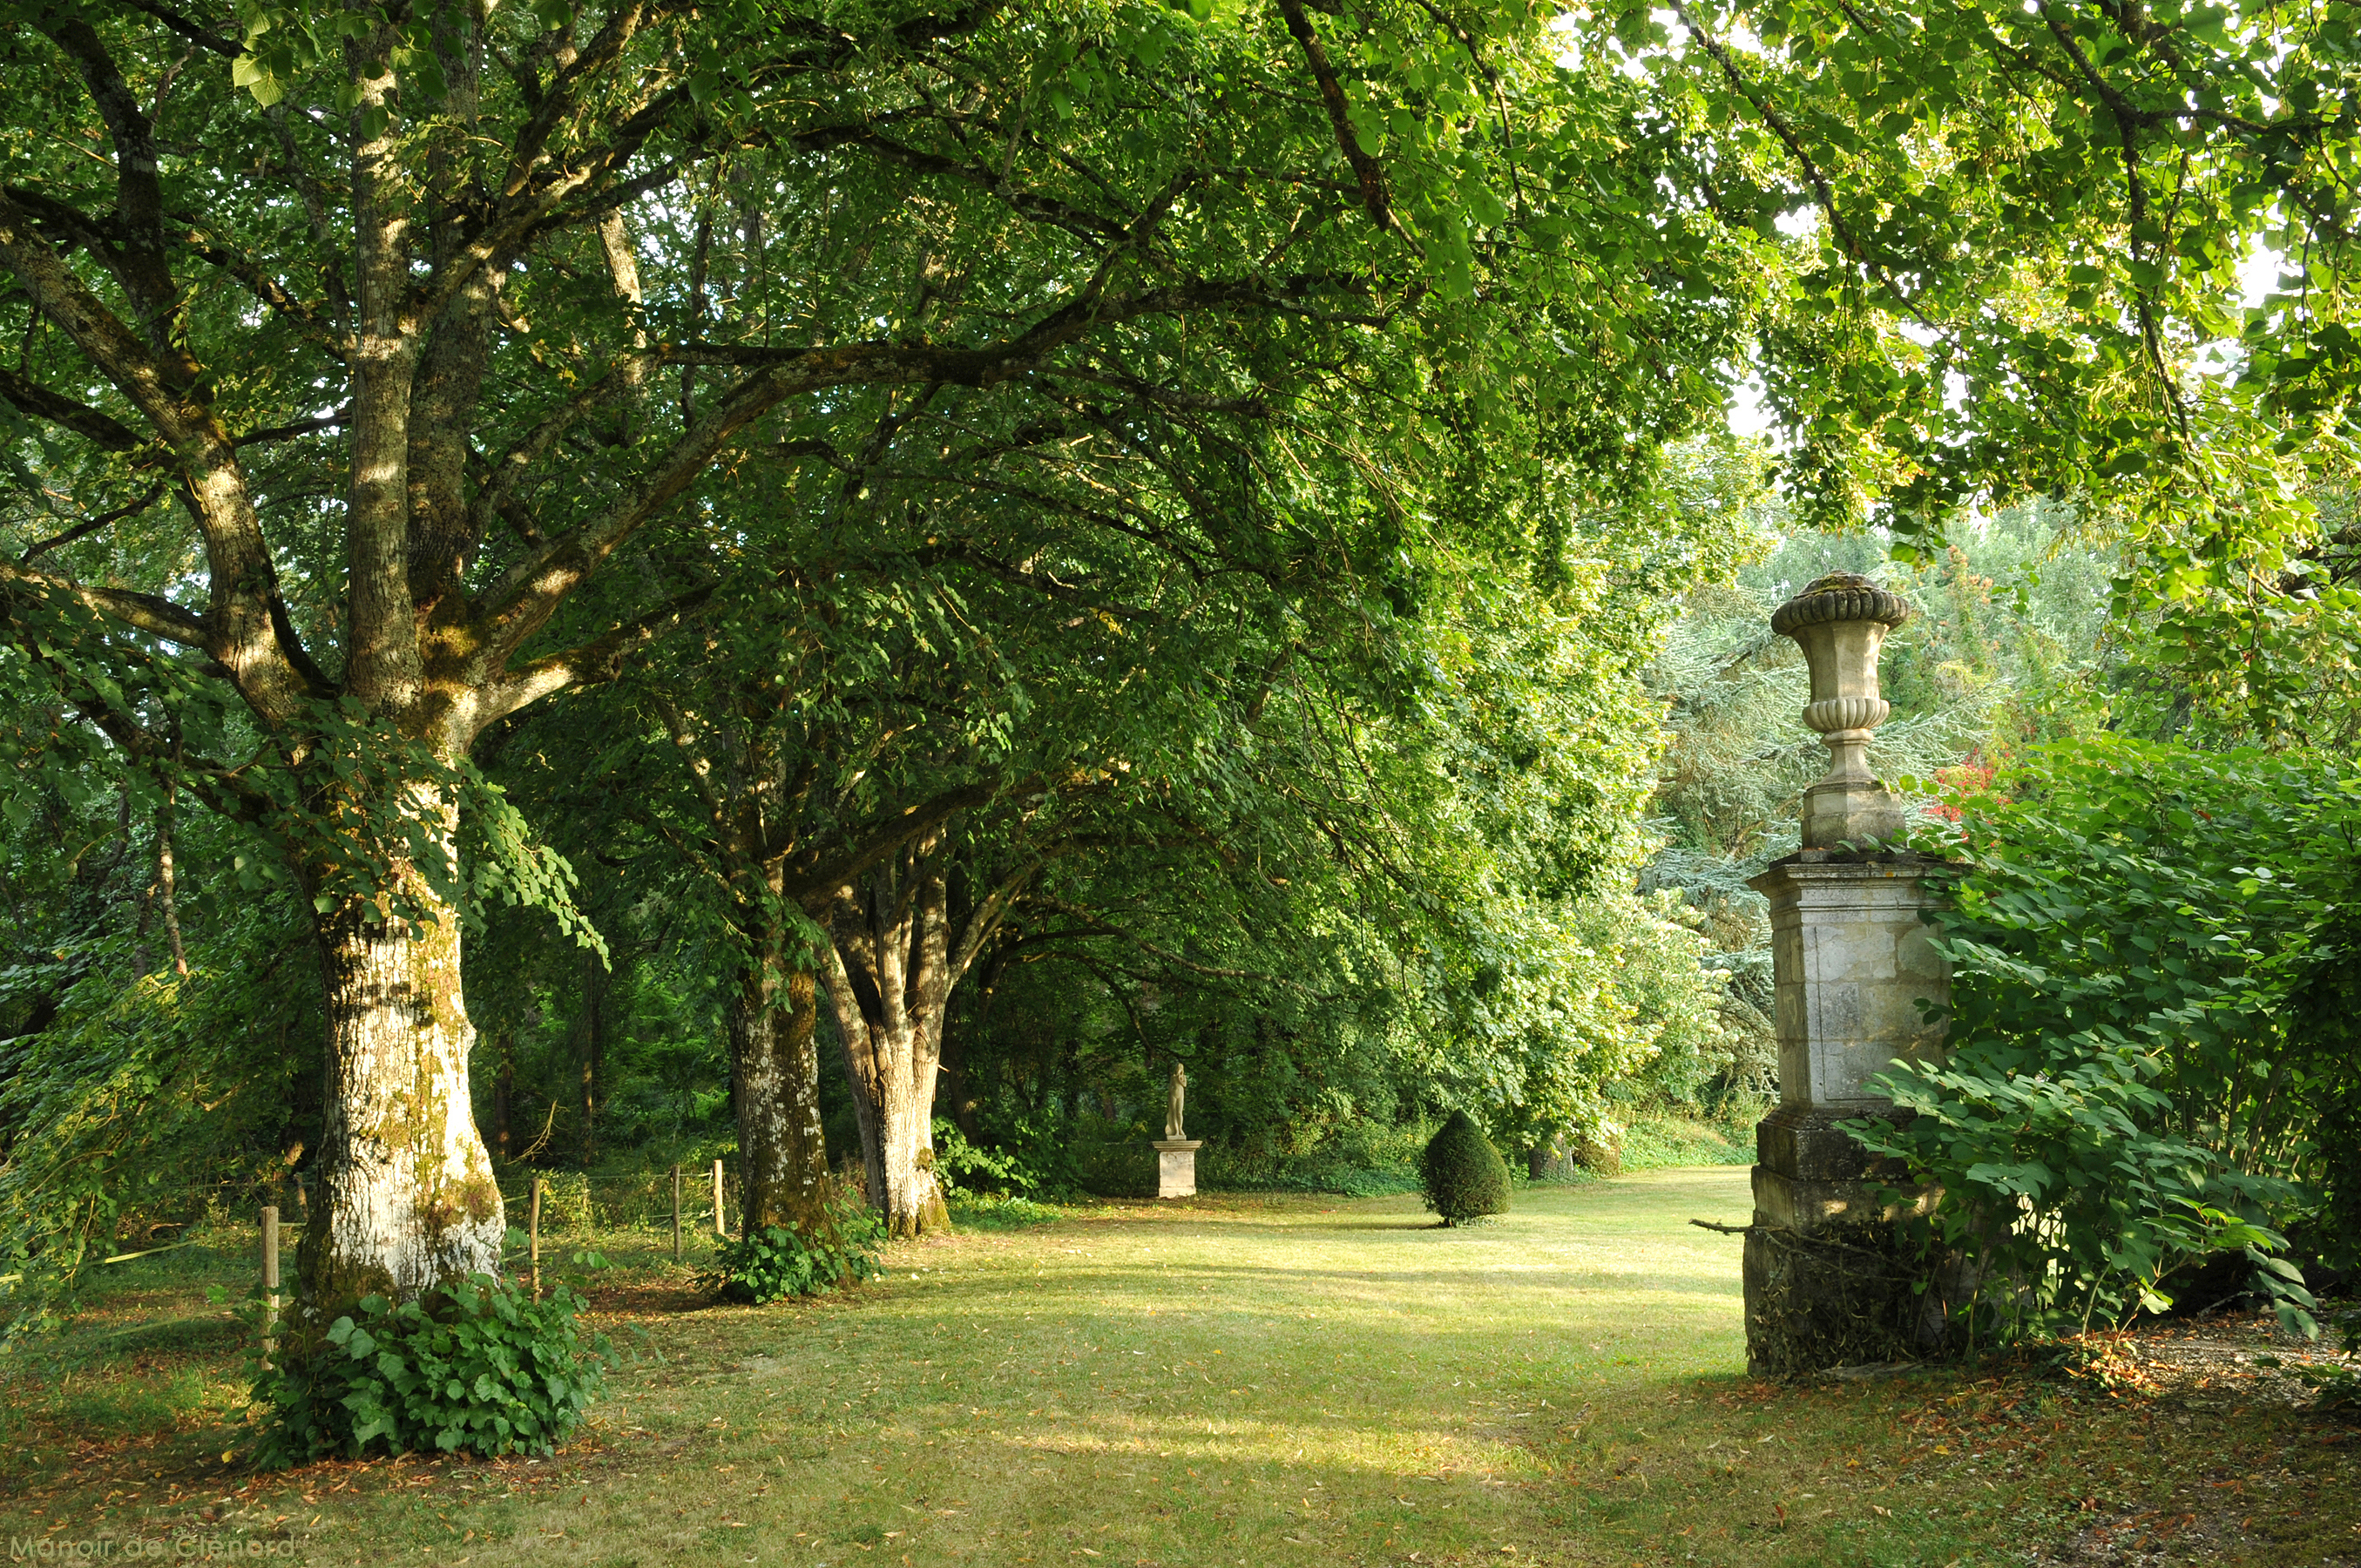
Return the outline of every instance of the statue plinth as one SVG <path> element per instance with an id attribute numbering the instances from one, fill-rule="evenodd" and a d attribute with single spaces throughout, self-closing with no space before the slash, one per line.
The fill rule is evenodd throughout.
<path id="1" fill-rule="evenodd" d="M 1943 1032 L 1919 1007 L 1949 1002 L 1949 966 L 1933 947 L 1922 913 L 1938 900 L 1939 864 L 1884 848 L 1902 830 L 1902 804 L 1866 769 L 1865 750 L 1890 709 L 1878 692 L 1877 663 L 1886 633 L 1911 614 L 1907 603 L 1861 577 L 1840 574 L 1819 579 L 1773 614 L 1772 629 L 1801 643 L 1811 668 L 1813 700 L 1801 715 L 1830 750 L 1830 771 L 1806 793 L 1801 811 L 1803 848 L 1750 882 L 1770 900 L 1781 1103 L 1758 1125 L 1753 1220 L 1747 1235 L 1743 1269 L 1749 1360 L 1757 1375 L 1792 1375 L 1849 1363 L 1894 1361 L 1940 1343 L 1947 1279 L 1924 1280 L 1925 1267 L 1897 1245 L 1896 1223 L 1929 1208 L 1938 1194 L 1909 1186 L 1906 1168 L 1869 1153 L 1840 1124 L 1894 1113 L 1869 1081 L 1894 1063 L 1938 1058 Z"/>
<path id="2" fill-rule="evenodd" d="M 1180 1138 L 1154 1140 L 1151 1146 L 1159 1151 L 1158 1199 L 1193 1197 L 1196 1193 L 1194 1158 L 1203 1141 Z"/>

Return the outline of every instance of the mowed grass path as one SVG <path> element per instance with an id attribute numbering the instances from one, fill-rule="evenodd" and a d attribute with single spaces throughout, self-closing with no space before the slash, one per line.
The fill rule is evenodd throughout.
<path id="1" fill-rule="evenodd" d="M 1654 1172 L 1579 1188 L 1523 1191 L 1507 1220 L 1446 1232 L 1409 1200 L 1211 1198 L 1189 1204 L 1126 1206 L 1021 1233 L 972 1233 L 895 1252 L 890 1279 L 830 1300 L 747 1310 L 699 1306 L 667 1257 L 633 1255 L 595 1293 L 617 1343 L 654 1352 L 620 1368 L 590 1438 L 551 1462 L 340 1464 L 258 1477 L 238 1464 L 236 1426 L 221 1409 L 183 1410 L 170 1437 L 106 1430 L 96 1405 L 24 1385 L 12 1391 L 20 1440 L 0 1474 L 11 1536 L 220 1539 L 277 1545 L 280 1561 L 624 1564 L 1344 1564 L 1417 1563 L 1921 1564 L 2023 1563 L 2036 1550 L 2056 1561 L 2333 1563 L 2361 1557 L 2361 1475 L 2337 1427 L 2284 1410 L 2180 1409 L 2106 1398 L 2033 1377 L 1947 1374 L 1806 1390 L 1744 1377 L 1737 1240 L 1687 1226 L 1689 1217 L 1739 1221 L 1750 1209 L 1743 1168 Z M 80 1365 L 86 1391 L 120 1374 L 96 1360 Z M 121 1334 L 123 1319 L 96 1311 L 84 1332 Z M 133 1311 L 169 1313 L 171 1301 L 131 1298 Z"/>

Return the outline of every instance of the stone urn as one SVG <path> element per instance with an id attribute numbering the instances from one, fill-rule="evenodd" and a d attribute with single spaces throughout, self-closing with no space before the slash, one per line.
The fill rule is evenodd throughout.
<path id="1" fill-rule="evenodd" d="M 1820 735 L 1830 755 L 1829 771 L 1806 792 L 1800 816 L 1804 848 L 1871 847 L 1899 837 L 1903 820 L 1901 803 L 1867 769 L 1866 751 L 1874 730 L 1891 712 L 1880 693 L 1879 661 L 1887 633 L 1913 613 L 1907 602 L 1857 574 L 1833 573 L 1817 579 L 1773 612 L 1772 630 L 1796 641 L 1805 653 L 1810 675 L 1810 701 L 1803 711 L 1804 723 Z"/>

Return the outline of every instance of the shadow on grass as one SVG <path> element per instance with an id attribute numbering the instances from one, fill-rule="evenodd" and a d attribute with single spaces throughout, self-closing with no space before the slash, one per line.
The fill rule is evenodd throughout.
<path id="1" fill-rule="evenodd" d="M 163 1351 L 214 1352 L 242 1347 L 248 1332 L 243 1322 L 216 1314 L 210 1317 L 184 1318 L 136 1325 L 97 1337 L 97 1343 L 109 1356 Z"/>

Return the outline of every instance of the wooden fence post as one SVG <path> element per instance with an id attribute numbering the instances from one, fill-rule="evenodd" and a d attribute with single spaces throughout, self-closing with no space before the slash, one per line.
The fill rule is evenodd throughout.
<path id="1" fill-rule="evenodd" d="M 537 1176 L 532 1179 L 529 1198 L 529 1235 L 530 1287 L 532 1299 L 538 1303 L 542 1294 L 539 1261 L 539 1229 L 543 1195 L 544 1179 Z"/>
<path id="2" fill-rule="evenodd" d="M 278 1206 L 270 1205 L 261 1209 L 262 1281 L 265 1292 L 265 1308 L 262 1329 L 263 1368 L 270 1369 L 276 1346 L 275 1330 L 279 1315 L 280 1285 Z"/>
<path id="3" fill-rule="evenodd" d="M 726 1238 L 727 1234 L 724 1214 L 724 1161 L 718 1157 L 714 1160 L 712 1170 L 713 1190 L 713 1220 L 715 1234 Z"/>
<path id="4" fill-rule="evenodd" d="M 682 1205 L 682 1172 L 679 1165 L 675 1164 L 672 1167 L 672 1224 L 673 1250 L 675 1263 L 682 1259 L 681 1211 Z"/>

